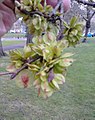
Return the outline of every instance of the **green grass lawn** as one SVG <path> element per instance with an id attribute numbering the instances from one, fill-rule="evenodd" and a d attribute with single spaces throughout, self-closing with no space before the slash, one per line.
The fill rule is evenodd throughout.
<path id="1" fill-rule="evenodd" d="M 10 39 L 11 37 L 11 40 L 3 40 L 2 43 L 3 46 L 7 46 L 21 44 L 25 44 L 25 40 L 20 40 L 21 37 L 25 37 L 25 34 L 23 33 L 8 33 L 4 35 L 3 38 L 9 38 Z M 18 40 L 14 39 L 14 38 L 15 36 L 17 39 Z M 18 36 L 19 38 L 20 39 L 17 38 Z M 13 36 L 13 40 L 12 39 Z"/>
<path id="2" fill-rule="evenodd" d="M 9 76 L 0 76 L 0 120 L 95 120 L 95 41 L 90 40 L 92 41 L 88 42 L 89 43 L 77 45 L 77 47 L 75 48 L 69 48 L 64 51 L 65 52 L 66 51 L 75 53 L 74 57 L 72 58 L 76 59 L 72 66 L 69 67 L 68 72 L 66 79 L 66 83 L 62 86 L 61 87 L 61 91 L 57 92 L 50 97 L 46 100 L 37 97 L 37 94 L 34 88 L 20 89 L 22 88 L 17 87 L 14 80 L 9 80 Z M 0 58 L 0 71 L 4 71 L 6 66 L 9 61 L 8 57 L 4 57 L 6 58 Z"/>
<path id="3" fill-rule="evenodd" d="M 2 41 L 2 45 L 5 46 L 10 46 L 20 44 L 25 44 L 25 41 L 23 40 L 11 40 L 9 41 Z"/>
<path id="4" fill-rule="evenodd" d="M 3 36 L 4 38 L 9 37 L 25 37 L 25 33 L 8 33 Z"/>

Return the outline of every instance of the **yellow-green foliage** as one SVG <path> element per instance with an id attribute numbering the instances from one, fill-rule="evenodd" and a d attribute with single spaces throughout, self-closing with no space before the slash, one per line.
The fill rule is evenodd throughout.
<path id="1" fill-rule="evenodd" d="M 29 71 L 31 75 L 33 79 L 34 80 L 30 80 L 28 77 L 28 74 L 22 75 L 23 71 L 18 74 L 17 80 L 18 82 L 18 78 L 21 79 L 21 86 L 23 82 L 24 87 L 28 87 L 28 85 L 29 81 L 33 81 L 29 83 L 31 84 L 33 84 L 37 90 L 39 95 L 44 96 L 42 97 L 46 98 L 52 95 L 55 91 L 60 89 L 60 84 L 64 84 L 65 80 L 66 71 L 67 67 L 71 65 L 73 61 L 74 60 L 68 57 L 70 57 L 74 54 L 70 53 L 67 53 L 63 54 L 63 50 L 67 47 L 73 44 L 74 46 L 80 38 L 81 34 L 81 24 L 77 24 L 76 21 L 77 21 L 76 17 L 72 18 L 72 19 L 69 25 L 65 22 L 62 23 L 65 25 L 65 28 L 62 34 L 64 35 L 64 39 L 63 37 L 62 40 L 57 41 L 57 36 L 59 35 L 60 27 L 59 21 L 52 22 L 51 18 L 47 17 L 50 13 L 52 13 L 53 8 L 52 7 L 45 4 L 42 6 L 40 2 L 42 1 L 40 0 L 23 0 L 23 1 L 20 6 L 21 6 L 21 9 L 26 11 L 30 14 L 25 14 L 21 12 L 19 12 L 19 15 L 23 17 L 23 21 L 25 22 L 28 27 L 28 29 L 29 33 L 35 35 L 32 41 L 34 42 L 25 46 L 22 53 L 17 50 L 9 52 L 12 64 L 11 65 L 13 69 L 13 71 L 19 69 L 25 65 L 28 66 L 24 69 L 28 69 L 28 73 Z M 58 17 L 60 17 L 60 14 L 58 10 L 55 14 L 55 18 Z M 34 61 L 35 62 L 31 62 L 30 63 L 31 59 L 39 58 Z M 6 69 L 9 70 L 10 72 L 10 69 Z"/>

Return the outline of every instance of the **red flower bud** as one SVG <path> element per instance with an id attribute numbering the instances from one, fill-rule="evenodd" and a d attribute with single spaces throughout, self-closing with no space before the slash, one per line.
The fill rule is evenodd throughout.
<path id="1" fill-rule="evenodd" d="M 24 88 L 28 87 L 29 80 L 29 76 L 26 74 L 27 75 L 22 75 L 21 78 L 21 80 L 24 86 Z"/>

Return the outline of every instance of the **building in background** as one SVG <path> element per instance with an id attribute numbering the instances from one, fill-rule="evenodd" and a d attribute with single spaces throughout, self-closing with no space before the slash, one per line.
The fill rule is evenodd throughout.
<path id="1" fill-rule="evenodd" d="M 26 27 L 22 20 L 22 18 L 19 18 L 13 25 L 13 26 L 9 32 L 12 33 L 26 33 Z"/>

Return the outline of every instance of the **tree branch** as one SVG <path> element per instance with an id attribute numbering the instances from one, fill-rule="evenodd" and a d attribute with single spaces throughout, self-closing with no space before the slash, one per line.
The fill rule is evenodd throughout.
<path id="1" fill-rule="evenodd" d="M 57 40 L 61 40 L 59 39 L 63 37 L 63 23 L 62 25 L 63 21 L 63 15 L 64 11 L 63 4 L 62 0 L 59 0 L 58 3 L 51 13 L 46 15 L 46 14 L 43 13 L 39 11 L 33 10 L 35 11 L 30 11 L 30 12 L 26 10 L 21 8 L 20 3 L 16 1 L 16 3 L 15 3 L 17 7 L 20 12 L 26 15 L 28 15 L 32 17 L 33 17 L 33 15 L 37 14 L 44 17 L 45 19 L 46 17 L 48 21 L 55 22 L 55 24 L 58 19 L 60 22 L 60 26 L 59 35 L 57 36 Z M 2 75 L 6 75 L 11 74 L 11 79 L 14 79 L 20 72 L 28 67 L 27 63 L 29 64 L 36 61 L 36 60 L 41 59 L 41 56 L 36 56 L 35 58 L 30 60 L 21 67 L 22 68 L 20 68 L 14 72 L 8 72 L 0 73 L 0 77 Z M 61 16 L 60 14 L 60 16 L 56 15 L 56 11 L 59 9 L 60 11 Z"/>
<path id="2" fill-rule="evenodd" d="M 2 72 L 1 71 L 0 76 L 7 75 L 11 74 L 11 75 L 10 79 L 14 79 L 20 72 L 28 67 L 27 63 L 29 64 L 34 62 L 39 59 L 41 59 L 41 56 L 36 56 L 35 58 L 30 60 L 22 66 L 22 67 L 14 72 Z"/>
<path id="3" fill-rule="evenodd" d="M 64 11 L 63 4 L 62 0 L 59 0 L 59 3 L 61 3 L 59 7 L 60 7 L 60 15 L 61 13 L 60 20 L 60 28 L 59 33 L 57 37 L 57 41 L 58 40 L 62 39 L 63 35 L 63 28 L 64 30 L 63 23 L 63 15 Z"/>
<path id="4" fill-rule="evenodd" d="M 90 19 L 89 17 L 90 21 L 95 14 L 95 10 L 90 17 Z"/>
<path id="5" fill-rule="evenodd" d="M 1 71 L 0 76 L 12 74 L 15 72 L 2 72 Z"/>
<path id="6" fill-rule="evenodd" d="M 42 57 L 38 56 L 36 57 L 33 59 L 32 59 L 23 65 L 23 66 L 11 75 L 11 79 L 14 79 L 20 72 L 28 67 L 27 63 L 29 64 L 32 63 L 41 58 Z"/>
<path id="7" fill-rule="evenodd" d="M 82 16 L 85 21 L 89 20 L 83 16 Z"/>
<path id="8" fill-rule="evenodd" d="M 19 4 L 16 0 L 16 5 L 19 11 L 24 14 L 27 15 L 31 16 L 32 18 L 33 16 L 33 15 L 37 14 L 44 17 L 45 18 L 49 21 L 53 23 L 57 23 L 56 22 L 58 19 L 60 23 L 58 24 L 60 24 L 60 28 L 59 33 L 57 37 L 57 40 L 60 40 L 63 36 L 63 12 L 64 14 L 63 1 L 62 0 L 58 0 L 58 3 L 57 4 L 51 13 L 47 14 L 41 12 L 37 10 L 32 11 L 28 11 L 24 9 L 21 8 L 20 3 Z M 60 16 L 56 15 L 57 10 L 59 10 L 60 14 Z"/>
<path id="9" fill-rule="evenodd" d="M 90 6 L 95 7 L 95 2 L 88 2 L 84 0 L 74 0 L 78 2 L 78 3 L 82 3 L 82 4 Z"/>
<path id="10" fill-rule="evenodd" d="M 63 7 L 62 2 L 63 4 L 62 0 L 58 0 L 58 3 L 57 4 L 50 15 L 51 16 L 55 14 L 58 9 L 59 9 L 62 4 Z"/>

